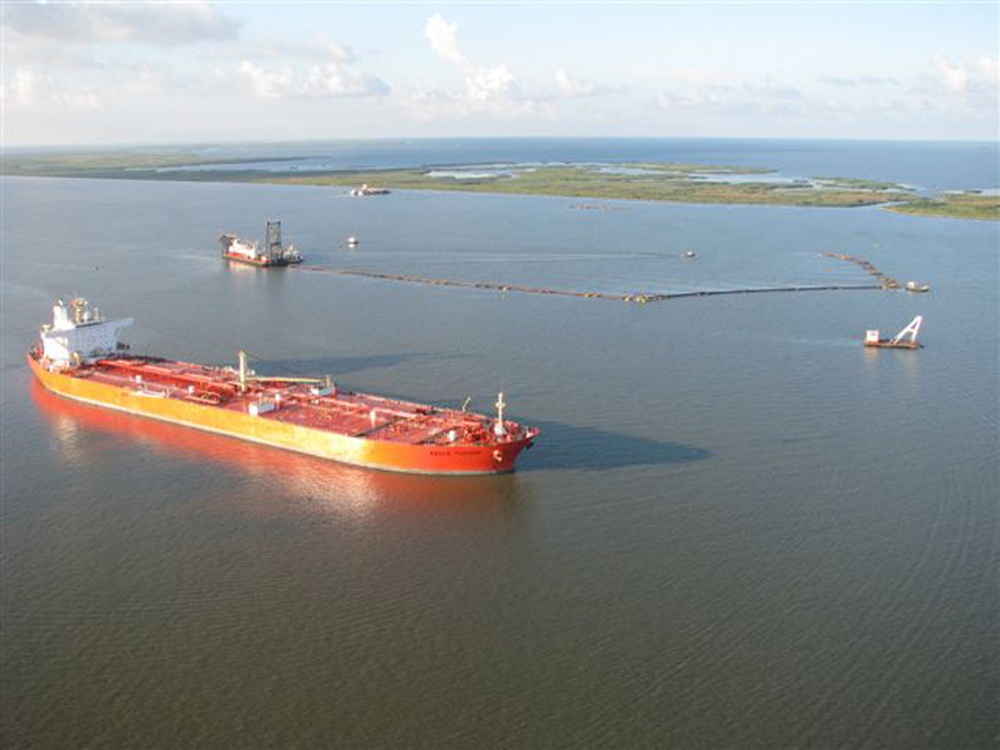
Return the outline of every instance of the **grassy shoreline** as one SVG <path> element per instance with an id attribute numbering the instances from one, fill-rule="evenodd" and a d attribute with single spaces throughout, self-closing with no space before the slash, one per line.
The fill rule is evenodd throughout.
<path id="1" fill-rule="evenodd" d="M 572 166 L 546 166 L 523 171 L 514 177 L 465 177 L 435 176 L 426 170 L 357 171 L 321 174 L 269 176 L 263 181 L 282 184 L 355 186 L 364 183 L 392 189 L 415 189 L 510 194 L 557 196 L 594 199 L 660 201 L 717 204 L 771 205 L 854 207 L 907 199 L 909 193 L 901 192 L 884 193 L 846 189 L 815 189 L 810 186 L 792 186 L 781 183 L 695 179 L 692 172 L 670 171 L 630 174 L 612 173 Z"/>
<path id="2" fill-rule="evenodd" d="M 638 162 L 577 165 L 569 164 L 476 169 L 475 165 L 450 165 L 437 168 L 321 171 L 295 170 L 296 156 L 273 159 L 291 164 L 287 172 L 234 168 L 260 159 L 210 158 L 184 153 L 82 152 L 55 154 L 9 155 L 4 159 L 3 175 L 12 176 L 231 182 L 355 187 L 364 183 L 388 189 L 409 189 L 573 197 L 590 199 L 660 201 L 711 204 L 772 205 L 847 208 L 877 205 L 902 214 L 1000 221 L 1000 197 L 972 192 L 946 193 L 929 199 L 900 184 L 844 177 L 821 177 L 791 180 L 774 178 L 772 170 L 734 166 Z"/>

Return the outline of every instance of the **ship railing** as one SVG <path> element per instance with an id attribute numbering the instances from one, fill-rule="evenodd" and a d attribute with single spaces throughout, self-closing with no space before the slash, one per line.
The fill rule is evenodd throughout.
<path id="1" fill-rule="evenodd" d="M 408 421 L 405 417 L 398 417 L 377 424 L 363 431 L 354 433 L 352 437 L 366 437 L 400 424 L 400 423 Z"/>
<path id="2" fill-rule="evenodd" d="M 141 360 L 119 359 L 107 359 L 100 362 L 102 366 L 126 375 L 150 375 L 163 380 L 170 380 L 174 386 L 195 385 L 199 390 L 216 393 L 220 396 L 231 396 L 235 393 L 237 385 L 233 382 L 220 381 L 210 376 L 197 374 L 159 366 Z"/>
<path id="3" fill-rule="evenodd" d="M 446 445 L 463 442 L 467 443 L 474 442 L 469 440 L 469 436 L 463 426 L 450 423 L 447 426 L 434 430 L 422 438 L 419 442 L 425 444 L 441 443 Z M 450 432 L 455 431 L 455 440 L 450 439 Z M 446 438 L 443 442 L 442 437 Z"/>

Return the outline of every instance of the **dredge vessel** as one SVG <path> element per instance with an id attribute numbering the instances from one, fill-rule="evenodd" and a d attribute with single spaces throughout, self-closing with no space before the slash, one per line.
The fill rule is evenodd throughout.
<path id="1" fill-rule="evenodd" d="M 51 392 L 86 403 L 359 466 L 385 470 L 430 474 L 493 474 L 513 471 L 519 453 L 532 445 L 539 431 L 505 419 L 503 393 L 498 394 L 496 418 L 476 413 L 409 402 L 341 389 L 330 379 L 258 376 L 249 369 L 245 352 L 240 352 L 238 367 L 221 367 L 132 354 L 119 339 L 120 330 L 133 322 L 132 318 L 105 320 L 80 297 L 67 306 L 59 299 L 53 307 L 53 322 L 42 327 L 39 341 L 30 348 L 26 360 L 39 381 Z"/>
<path id="2" fill-rule="evenodd" d="M 280 266 L 285 266 L 302 262 L 302 258 L 293 244 L 283 247 L 281 237 L 281 223 L 277 221 L 266 222 L 265 247 L 261 249 L 259 243 L 255 241 L 246 240 L 232 233 L 223 233 L 219 239 L 222 246 L 222 257 L 230 260 L 249 264 L 261 267 Z"/>

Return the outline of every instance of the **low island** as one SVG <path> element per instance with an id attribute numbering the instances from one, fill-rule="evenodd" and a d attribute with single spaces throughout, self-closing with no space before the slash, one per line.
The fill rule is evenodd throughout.
<path id="1" fill-rule="evenodd" d="M 1000 196 L 971 190 L 928 196 L 902 184 L 845 177 L 788 178 L 776 174 L 773 170 L 733 166 L 668 163 L 650 163 L 463 165 L 401 169 L 318 170 L 299 165 L 303 157 L 289 156 L 278 159 L 255 159 L 210 158 L 194 152 L 159 152 L 150 149 L 138 151 L 40 152 L 6 155 L 4 175 L 260 183 L 355 187 L 364 183 L 384 189 L 412 189 L 555 196 L 591 199 L 661 201 L 712 204 L 774 205 L 845 208 L 877 205 L 904 214 L 996 221 L 1000 218 Z"/>

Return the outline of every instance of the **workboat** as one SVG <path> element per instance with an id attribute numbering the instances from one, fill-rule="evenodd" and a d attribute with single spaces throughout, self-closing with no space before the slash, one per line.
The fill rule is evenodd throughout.
<path id="1" fill-rule="evenodd" d="M 302 259 L 294 245 L 283 246 L 281 238 L 281 223 L 277 221 L 266 222 L 265 247 L 261 248 L 258 242 L 244 239 L 233 233 L 222 233 L 219 238 L 222 248 L 222 257 L 232 261 L 250 264 L 261 267 L 282 266 L 301 263 Z"/>
<path id="2" fill-rule="evenodd" d="M 40 337 L 27 353 L 28 364 L 42 385 L 58 395 L 99 406 L 362 467 L 425 474 L 495 474 L 513 471 L 520 452 L 531 447 L 539 431 L 505 418 L 503 392 L 497 397 L 495 417 L 459 409 L 439 407 L 350 391 L 325 378 L 257 376 L 249 367 L 245 352 L 239 352 L 238 367 L 205 365 L 135 354 L 119 338 L 121 330 L 133 322 L 132 318 L 105 320 L 80 297 L 67 305 L 58 299 L 54 306 L 52 323 L 42 326 Z"/>
<path id="3" fill-rule="evenodd" d="M 389 190 L 385 188 L 372 187 L 366 184 L 362 184 L 361 186 L 350 190 L 350 196 L 360 197 L 390 194 Z"/>
<path id="4" fill-rule="evenodd" d="M 923 321 L 923 316 L 918 315 L 905 327 L 891 339 L 881 338 L 878 329 L 867 329 L 864 341 L 864 347 L 873 348 L 918 349 L 923 345 L 916 339 Z"/>

